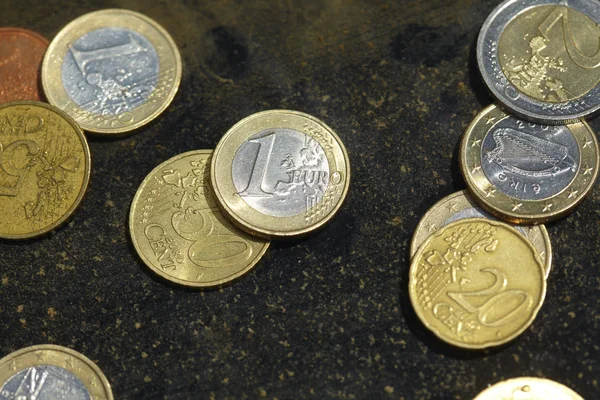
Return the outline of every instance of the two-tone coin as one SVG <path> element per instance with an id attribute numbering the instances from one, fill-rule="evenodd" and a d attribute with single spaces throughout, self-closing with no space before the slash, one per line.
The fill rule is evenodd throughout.
<path id="1" fill-rule="evenodd" d="M 598 175 L 599 159 L 598 143 L 594 134 L 586 122 L 555 126 L 530 123 L 511 116 L 496 106 L 490 106 L 477 115 L 463 136 L 460 153 L 460 164 L 462 173 L 473 196 L 486 210 L 502 219 L 516 223 L 541 223 L 555 219 L 567 214 L 589 193 Z"/>
<path id="2" fill-rule="evenodd" d="M 40 101 L 42 93 L 41 89 L 39 72 L 44 55 L 49 43 L 47 39 L 37 33 L 25 29 L 8 27 L 0 29 L 0 104 L 12 101 L 25 100 Z"/>
<path id="3" fill-rule="evenodd" d="M 291 237 L 306 234 L 317 229 L 330 221 L 342 205 L 349 188 L 350 170 L 348 155 L 341 141 L 332 129 L 314 117 L 300 112 L 284 110 L 271 110 L 252 115 L 239 122 L 226 133 L 217 146 L 212 162 L 211 177 L 217 200 L 223 211 L 236 225 L 253 234 L 265 237 Z"/>
<path id="4" fill-rule="evenodd" d="M 427 238 L 413 258 L 409 274 L 409 291 L 410 299 L 416 313 L 425 326 L 442 340 L 453 345 L 470 349 L 479 349 L 503 344 L 515 338 L 532 323 L 544 300 L 546 289 L 546 282 L 543 264 L 531 242 L 515 229 L 507 224 L 486 219 L 464 219 L 448 224 Z"/>
<path id="5" fill-rule="evenodd" d="M 13 102 L 0 105 L 0 238 L 17 239 L 31 238 L 47 233 L 64 223 L 78 207 L 86 191 L 89 182 L 91 163 L 88 145 L 83 133 L 76 123 L 63 112 L 48 104 L 36 102 Z"/>
<path id="6" fill-rule="evenodd" d="M 37 345 L 14 352 L 0 360 L 0 399 L 41 399 L 88 400 L 112 400 L 113 396 L 109 382 L 97 365 L 82 354 L 68 348 L 54 345 Z"/>
<path id="7" fill-rule="evenodd" d="M 119 9 L 107 9 L 86 14 L 76 19 L 64 27 L 50 44 L 42 65 L 42 83 L 48 101 L 73 117 L 85 131 L 107 134 L 116 134 L 131 131 L 144 125 L 156 118 L 171 103 L 178 89 L 182 72 L 181 58 L 176 45 L 167 31 L 154 21 L 144 15 L 131 11 Z"/>
<path id="8" fill-rule="evenodd" d="M 567 2 L 562 0 L 506 0 L 491 13 L 482 27 L 477 43 L 477 57 L 480 70 L 487 85 L 500 102 L 520 118 L 548 124 L 563 124 L 574 122 L 600 109 L 600 3 L 596 0 L 580 0 Z"/>
<path id="9" fill-rule="evenodd" d="M 466 191 L 460 191 L 445 197 L 432 206 L 422 218 L 414 232 L 410 247 L 411 259 L 424 241 L 431 235 L 450 223 L 467 218 L 482 218 L 496 220 L 496 218 L 484 210 L 470 197 Z M 540 258 L 544 262 L 545 277 L 548 278 L 552 263 L 552 254 L 551 245 L 548 233 L 544 225 L 522 226 L 514 225 L 513 227 L 528 239 L 536 249 Z"/>
<path id="10" fill-rule="evenodd" d="M 474 400 L 492 400 L 505 399 L 509 400 L 528 399 L 534 399 L 571 400 L 583 400 L 583 398 L 569 388 L 554 381 L 546 379 L 534 377 L 519 377 L 500 382 L 490 387 L 479 394 Z"/>
<path id="11" fill-rule="evenodd" d="M 250 235 L 236 228 L 221 214 L 215 202 L 209 182 L 209 170 L 212 151 L 206 150 L 198 150 L 181 154 L 170 159 L 158 166 L 148 175 L 139 188 L 132 203 L 129 222 L 132 241 L 140 257 L 151 270 L 166 279 L 180 284 L 195 287 L 210 287 L 223 285 L 245 274 L 257 263 L 267 250 L 269 242 Z"/>

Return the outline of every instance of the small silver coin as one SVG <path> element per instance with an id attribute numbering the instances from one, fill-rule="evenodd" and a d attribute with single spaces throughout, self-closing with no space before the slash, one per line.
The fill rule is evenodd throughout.
<path id="1" fill-rule="evenodd" d="M 16 373 L 8 379 L 0 389 L 0 400 L 30 399 L 33 400 L 91 400 L 90 394 L 85 386 L 77 376 L 70 372 L 62 368 L 51 365 L 38 365 L 27 368 Z"/>

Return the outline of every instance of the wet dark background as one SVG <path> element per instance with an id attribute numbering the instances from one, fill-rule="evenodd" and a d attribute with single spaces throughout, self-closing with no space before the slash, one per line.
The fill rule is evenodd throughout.
<path id="1" fill-rule="evenodd" d="M 113 141 L 90 137 L 93 167 L 91 184 L 86 199 L 69 224 L 43 239 L 24 242 L 0 242 L 0 356 L 33 344 L 49 343 L 69 346 L 96 361 L 111 382 L 116 399 L 471 399 L 488 385 L 507 378 L 527 375 L 545 377 L 564 383 L 587 399 L 599 398 L 600 361 L 599 306 L 600 193 L 598 189 L 570 216 L 548 226 L 555 255 L 544 306 L 530 329 L 508 345 L 485 352 L 464 351 L 441 344 L 416 319 L 407 296 L 408 244 L 421 215 L 442 197 L 465 187 L 456 160 L 461 135 L 473 116 L 491 101 L 475 67 L 474 46 L 479 27 L 498 1 L 470 0 L 375 1 L 371 0 L 290 1 L 65 1 L 3 0 L 0 25 L 30 28 L 51 39 L 64 25 L 81 14 L 101 8 L 120 7 L 141 11 L 165 26 L 180 48 L 184 64 L 181 88 L 172 105 L 155 122 L 131 136 Z M 245 277 L 223 290 L 200 292 L 170 286 L 156 278 L 136 257 L 129 242 L 126 224 L 131 201 L 144 176 L 160 162 L 184 151 L 213 148 L 229 127 L 248 114 L 274 108 L 298 109 L 322 119 L 338 133 L 349 150 L 353 175 L 349 196 L 339 214 L 326 229 L 300 242 L 274 243 L 264 259 Z M 600 131 L 600 118 L 590 124 Z"/>

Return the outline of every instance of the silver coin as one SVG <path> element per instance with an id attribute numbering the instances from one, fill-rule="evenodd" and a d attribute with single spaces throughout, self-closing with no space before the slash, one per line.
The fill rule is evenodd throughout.
<path id="1" fill-rule="evenodd" d="M 36 366 L 27 368 L 16 373 L 9 378 L 0 389 L 0 400 L 30 399 L 41 400 L 91 400 L 91 397 L 87 389 L 80 379 L 70 372 L 62 368 L 51 365 L 38 365 Z"/>
<path id="2" fill-rule="evenodd" d="M 564 124 L 573 122 L 600 109 L 600 3 L 596 0 L 506 0 L 492 12 L 483 25 L 477 42 L 477 57 L 480 70 L 487 85 L 495 97 L 515 114 L 526 119 L 547 124 Z"/>
<path id="3" fill-rule="evenodd" d="M 277 128 L 259 132 L 241 144 L 234 157 L 232 165 L 233 182 L 239 196 L 251 207 L 264 214 L 277 217 L 290 217 L 303 213 L 321 201 L 328 187 L 330 172 L 329 164 L 324 150 L 318 142 L 304 133 L 291 129 Z"/>
<path id="4" fill-rule="evenodd" d="M 482 169 L 487 178 L 496 188 L 510 197 L 522 200 L 541 200 L 549 198 L 563 191 L 573 180 L 577 174 L 580 158 L 578 145 L 576 139 L 567 126 L 550 126 L 525 122 L 510 116 L 496 123 L 486 134 L 482 142 L 481 151 L 481 161 Z"/>

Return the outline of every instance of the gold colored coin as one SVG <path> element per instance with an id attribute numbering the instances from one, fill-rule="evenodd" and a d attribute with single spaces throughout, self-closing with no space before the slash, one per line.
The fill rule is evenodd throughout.
<path id="1" fill-rule="evenodd" d="M 252 115 L 239 122 L 226 133 L 217 146 L 212 162 L 211 176 L 217 200 L 223 211 L 236 225 L 253 234 L 269 238 L 299 236 L 314 231 L 330 221 L 342 205 L 349 189 L 350 171 L 348 155 L 339 137 L 324 123 L 307 114 L 286 110 L 271 110 Z"/>
<path id="2" fill-rule="evenodd" d="M 61 111 L 45 103 L 25 101 L 8 103 L 0 105 L 0 238 L 13 239 L 31 238 L 47 233 L 64 223 L 78 207 L 88 186 L 91 160 L 87 142 L 81 130 L 73 120 Z"/>
<path id="3" fill-rule="evenodd" d="M 267 250 L 269 242 L 249 235 L 233 226 L 223 217 L 215 203 L 209 184 L 209 169 L 212 150 L 198 150 L 181 154 L 166 161 L 154 169 L 145 179 L 138 190 L 132 204 L 129 223 L 132 241 L 140 257 L 148 267 L 163 278 L 179 284 L 195 287 L 211 287 L 223 285 L 245 274 L 257 263 Z"/>
<path id="4" fill-rule="evenodd" d="M 531 377 L 521 377 L 519 378 L 509 379 L 498 383 L 481 392 L 474 400 L 556 400 L 582 400 L 584 399 L 572 390 L 565 386 L 556 382 L 547 379 Z"/>
<path id="5" fill-rule="evenodd" d="M 486 210 L 500 218 L 515 223 L 541 223 L 556 219 L 569 213 L 583 200 L 595 183 L 600 162 L 597 140 L 589 125 L 585 122 L 553 126 L 543 125 L 522 121 L 493 105 L 488 107 L 475 117 L 463 136 L 460 153 L 460 166 L 470 192 Z"/>
<path id="6" fill-rule="evenodd" d="M 442 340 L 453 345 L 470 349 L 481 349 L 506 343 L 518 336 L 532 323 L 544 300 L 546 289 L 543 266 L 535 248 L 522 234 L 506 224 L 485 219 L 465 219 L 447 225 L 426 239 L 412 260 L 410 271 L 409 293 L 412 305 L 423 324 Z"/>
<path id="7" fill-rule="evenodd" d="M 20 399 L 40 398 L 49 399 L 74 399 L 113 400 L 113 396 L 109 382 L 97 365 L 81 354 L 68 348 L 54 345 L 37 345 L 14 352 L 0 360 L 0 394 L 1 398 Z"/>
<path id="8" fill-rule="evenodd" d="M 49 102 L 71 115 L 84 130 L 103 134 L 117 134 L 131 131 L 142 126 L 155 119 L 172 101 L 179 87 L 182 71 L 182 63 L 178 49 L 168 32 L 153 20 L 136 12 L 119 9 L 106 9 L 83 15 L 65 26 L 54 39 L 47 50 L 42 66 L 42 83 Z"/>
<path id="9" fill-rule="evenodd" d="M 468 218 L 485 218 L 495 220 L 497 219 L 485 211 L 468 195 L 466 191 L 461 191 L 452 194 L 444 198 L 431 207 L 423 217 L 417 226 L 412 238 L 410 249 L 411 258 L 415 254 L 423 242 L 432 234 L 438 231 L 439 229 L 452 222 Z M 517 226 L 512 226 L 529 240 L 536 249 L 540 258 L 544 262 L 545 277 L 548 278 L 552 262 L 552 254 L 551 245 L 548 233 L 544 225 L 524 226 Z"/>

